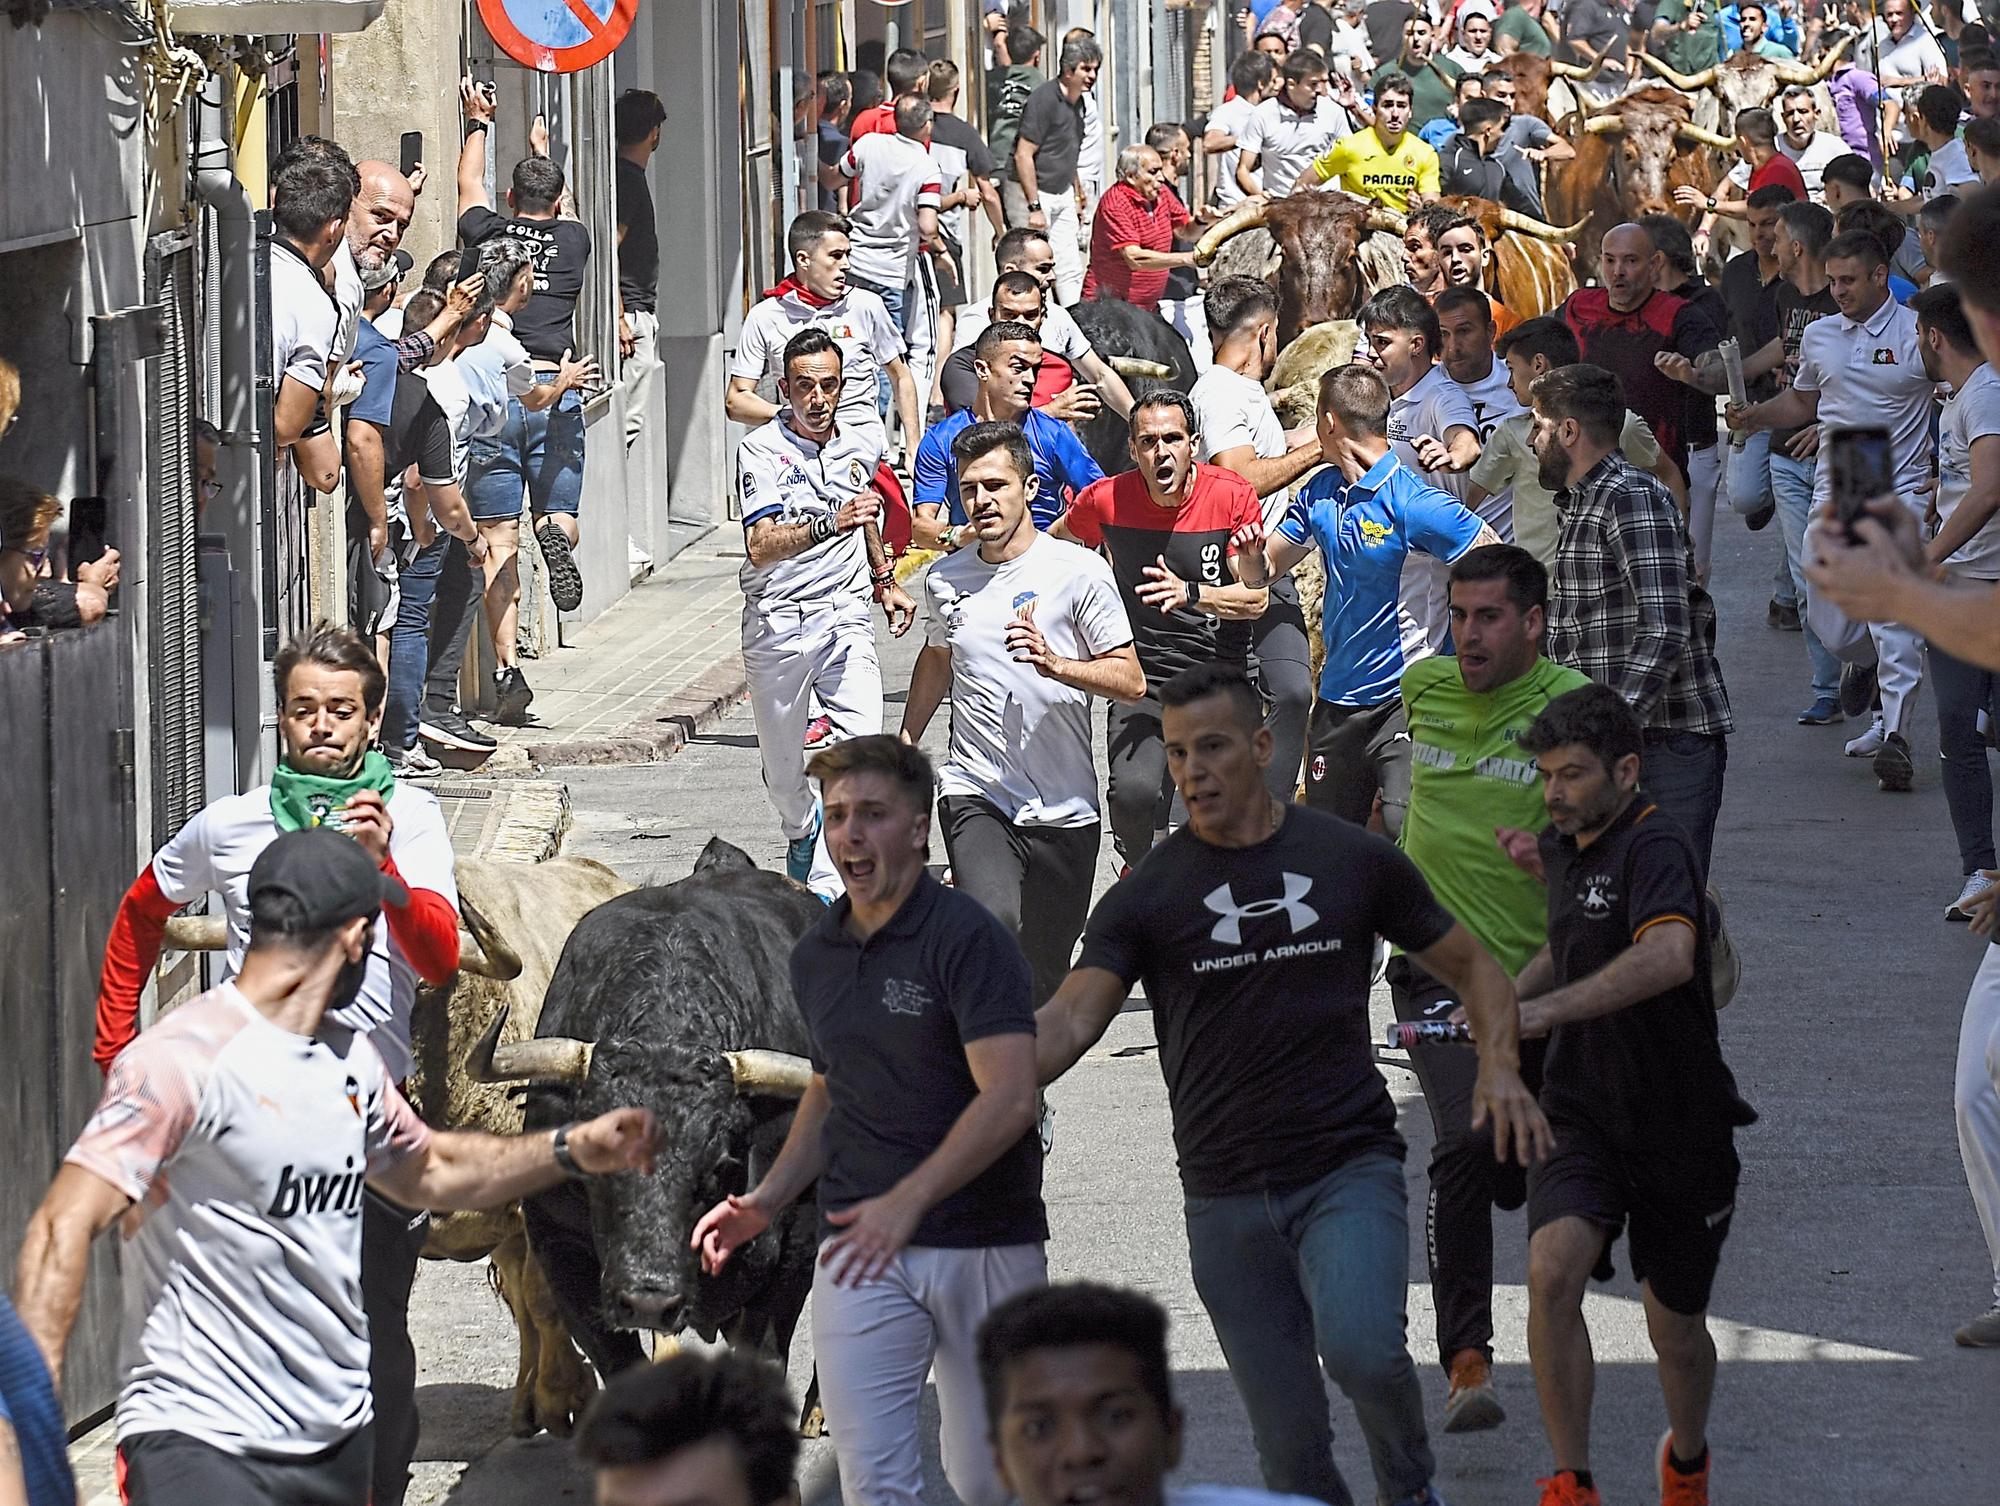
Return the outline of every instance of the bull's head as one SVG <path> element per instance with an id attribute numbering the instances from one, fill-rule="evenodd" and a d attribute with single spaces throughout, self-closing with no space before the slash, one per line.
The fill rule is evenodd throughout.
<path id="1" fill-rule="evenodd" d="M 1639 53 L 1640 60 L 1656 74 L 1681 91 L 1691 94 L 1706 87 L 1714 92 L 1719 108 L 1719 124 L 1732 131 L 1737 114 L 1745 109 L 1768 107 L 1781 88 L 1797 85 L 1812 87 L 1824 82 L 1853 43 L 1852 32 L 1824 52 L 1819 61 L 1809 66 L 1782 59 L 1769 59 L 1744 51 L 1694 74 L 1681 74 L 1650 53 Z"/>
<path id="2" fill-rule="evenodd" d="M 1229 238 L 1253 228 L 1267 228 L 1283 257 L 1278 274 L 1280 343 L 1288 343 L 1302 329 L 1331 320 L 1351 319 L 1368 293 L 1358 253 L 1364 240 L 1378 231 L 1400 238 L 1405 227 L 1402 217 L 1371 203 L 1334 191 L 1306 190 L 1278 199 L 1250 199 L 1209 229 L 1195 245 L 1196 264 L 1207 265 Z"/>
<path id="3" fill-rule="evenodd" d="M 775 1227 L 736 1252 L 720 1277 L 704 1276 L 689 1242 L 695 1220 L 724 1196 L 746 1192 L 782 1142 L 791 1109 L 811 1079 L 811 1066 L 803 1058 L 765 1050 L 720 1051 L 687 1043 L 626 1036 L 609 1043 L 550 1037 L 499 1046 L 504 1012 L 478 1041 L 467 1067 L 475 1080 L 529 1085 L 529 1124 L 555 1123 L 629 1103 L 652 1106 L 662 1126 L 662 1142 L 652 1175 L 631 1173 L 594 1180 L 588 1186 L 593 1234 L 602 1269 L 601 1312 L 610 1327 L 672 1331 L 688 1327 L 710 1339 L 772 1280 L 783 1258 L 782 1231 Z"/>
<path id="4" fill-rule="evenodd" d="M 1512 75 L 1516 86 L 1515 112 L 1540 117 L 1552 124 L 1551 80 L 1559 78 L 1575 84 L 1593 80 L 1604 66 L 1604 57 L 1585 67 L 1542 57 L 1525 50 L 1518 50 L 1496 66 Z"/>
<path id="5" fill-rule="evenodd" d="M 1616 195 L 1619 215 L 1628 219 L 1651 213 L 1678 213 L 1671 195 L 1679 157 L 1702 148 L 1728 149 L 1734 145 L 1733 139 L 1697 126 L 1690 120 L 1687 100 L 1655 85 L 1625 96 L 1594 112 L 1582 125 L 1587 135 L 1608 138 L 1613 144 L 1608 163 L 1608 182 Z"/>

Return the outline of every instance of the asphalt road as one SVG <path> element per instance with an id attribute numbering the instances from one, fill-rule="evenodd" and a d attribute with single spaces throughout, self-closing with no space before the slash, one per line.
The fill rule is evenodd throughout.
<path id="1" fill-rule="evenodd" d="M 1939 918 L 1960 881 L 1938 776 L 1931 700 L 1917 710 L 1918 790 L 1909 796 L 1879 793 L 1865 763 L 1841 759 L 1842 730 L 1798 728 L 1792 716 L 1808 700 L 1802 640 L 1763 625 L 1776 530 L 1750 536 L 1733 517 L 1719 524 L 1716 552 L 1724 665 L 1738 720 L 1714 869 L 1746 967 L 1741 992 L 1722 1020 L 1726 1052 L 1762 1121 L 1740 1136 L 1743 1186 L 1712 1309 L 1723 1360 L 1712 1428 L 1718 1501 L 1910 1502 L 1922 1506 L 1990 1499 L 2000 1472 L 2000 1354 L 1955 1350 L 1950 1331 L 1987 1304 L 1986 1258 L 1957 1157 L 1950 1093 L 1959 1010 L 1982 944 Z M 1152 1291 L 1173 1313 L 1176 1384 L 1190 1421 L 1187 1479 L 1258 1484 L 1246 1421 L 1189 1278 L 1151 1017 L 1135 1002 L 1076 1070 L 1052 1089 L 1058 1142 L 1047 1171 L 1051 1274 L 1126 1282 Z M 426 1420 L 415 1499 L 494 1504 L 588 1498 L 588 1487 L 560 1440 L 504 1440 L 513 1333 L 480 1268 L 425 1268 L 414 1302 Z M 666 765 L 576 770 L 570 777 L 577 823 L 565 851 L 601 859 L 636 877 L 680 878 L 711 835 L 720 834 L 775 867 L 782 845 L 759 786 L 753 725 L 746 705 Z M 1523 1222 L 1498 1216 L 1497 1380 L 1510 1417 L 1498 1432 L 1435 1439 L 1441 1490 L 1455 1506 L 1526 1502 L 1550 1464 L 1526 1366 Z M 1654 1500 L 1650 1461 L 1665 1421 L 1635 1288 L 1623 1277 L 1589 1299 L 1598 1370 L 1593 1461 L 1608 1502 Z M 1410 1333 L 1434 1420 L 1444 1403 L 1416 1218 L 1411 1223 Z M 1430 1124 L 1409 1075 L 1389 1073 L 1407 1137 L 1412 1209 L 1420 1209 Z M 1352 1412 L 1332 1398 L 1340 1465 L 1361 1500 L 1373 1493 Z M 831 1498 L 831 1447 L 808 1446 L 807 1498 Z M 914 643 L 885 650 L 893 729 Z M 933 1467 L 932 1501 L 953 1499 Z"/>

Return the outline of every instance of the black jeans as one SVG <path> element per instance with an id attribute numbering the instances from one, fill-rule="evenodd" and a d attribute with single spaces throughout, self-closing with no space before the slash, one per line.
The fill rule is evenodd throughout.
<path id="1" fill-rule="evenodd" d="M 941 826 L 956 888 L 978 900 L 1016 936 L 1032 968 L 1035 1008 L 1048 1001 L 1069 970 L 1088 912 L 1101 834 L 1100 824 L 1069 828 L 1020 826 L 1007 819 L 998 808 L 979 796 L 947 795 L 940 800 Z"/>
<path id="2" fill-rule="evenodd" d="M 1379 789 L 1385 830 L 1391 842 L 1397 839 L 1410 796 L 1412 749 L 1400 698 L 1369 707 L 1349 707 L 1316 700 L 1311 713 L 1309 756 L 1305 790 L 1306 804 L 1361 826 L 1367 824 Z"/>
<path id="3" fill-rule="evenodd" d="M 473 567 L 466 544 L 453 537 L 444 555 L 431 610 L 428 645 L 428 667 L 425 679 L 423 705 L 435 711 L 451 710 L 458 705 L 458 677 L 474 624 L 483 621 L 484 572 Z"/>
<path id="4" fill-rule="evenodd" d="M 1640 787 L 1660 810 L 1674 819 L 1688 835 L 1694 847 L 1704 883 L 1709 873 L 1714 834 L 1722 801 L 1727 761 L 1727 740 L 1723 735 L 1649 728 L 1644 733 Z"/>
<path id="5" fill-rule="evenodd" d="M 1287 575 L 1272 584 L 1267 612 L 1253 623 L 1251 649 L 1259 682 L 1269 701 L 1268 725 L 1274 738 L 1274 754 L 1265 776 L 1271 796 L 1289 804 L 1297 795 L 1314 695 L 1307 630 L 1295 582 Z"/>
<path id="6" fill-rule="evenodd" d="M 419 1422 L 415 1398 L 416 1360 L 408 1329 L 408 1307 L 419 1255 L 427 1233 L 428 1215 L 400 1207 L 370 1190 L 363 1197 L 361 1286 L 370 1339 L 370 1375 L 375 1414 L 371 1506 L 401 1506 L 408 1487 L 410 1466 L 418 1442 Z"/>
<path id="7" fill-rule="evenodd" d="M 1151 695 L 1136 704 L 1109 701 L 1107 709 L 1107 775 L 1106 806 L 1117 852 L 1127 864 L 1135 864 L 1150 850 L 1155 832 L 1165 826 L 1171 798 L 1162 732 L 1160 703 Z"/>
<path id="8" fill-rule="evenodd" d="M 244 1458 L 178 1432 L 145 1432 L 126 1438 L 117 1447 L 125 1467 L 124 1498 L 140 1506 L 369 1506 L 369 1477 L 373 1427 L 369 1426 L 319 1454 L 300 1459 Z"/>
<path id="9" fill-rule="evenodd" d="M 1928 672 L 1936 697 L 1944 791 L 1964 874 L 1995 867 L 1993 824 L 1994 796 L 1988 746 L 1977 725 L 1981 711 L 1993 717 L 2000 678 L 1990 671 L 1957 658 L 1931 645 L 1928 650 Z"/>
<path id="10" fill-rule="evenodd" d="M 1436 1336 L 1441 1365 L 1448 1369 L 1455 1354 L 1467 1349 L 1479 1350 L 1491 1362 L 1493 1257 L 1491 1208 L 1518 1209 L 1526 1199 L 1525 1169 L 1517 1163 L 1496 1161 L 1489 1127 L 1475 1133 L 1470 1126 L 1473 1090 L 1477 1075 L 1477 1052 L 1465 1044 L 1418 1045 L 1411 1054 L 1434 1128 L 1425 1223 L 1425 1246 L 1436 1312 Z M 1457 1005 L 1456 993 L 1404 954 L 1391 956 L 1386 975 L 1397 1020 L 1409 1022 L 1444 1020 Z M 1521 1073 L 1531 1092 L 1539 1093 L 1544 1042 L 1521 1042 Z"/>

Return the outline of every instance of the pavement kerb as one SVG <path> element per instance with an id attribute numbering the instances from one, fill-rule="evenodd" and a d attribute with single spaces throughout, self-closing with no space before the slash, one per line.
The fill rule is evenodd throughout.
<path id="1" fill-rule="evenodd" d="M 477 772 L 504 775 L 528 774 L 540 769 L 658 762 L 673 756 L 694 736 L 718 722 L 749 689 L 740 651 L 731 650 L 686 686 L 664 699 L 647 715 L 606 736 L 502 747 Z M 895 568 L 898 581 L 906 581 L 936 557 L 933 551 L 911 550 L 900 557 Z"/>

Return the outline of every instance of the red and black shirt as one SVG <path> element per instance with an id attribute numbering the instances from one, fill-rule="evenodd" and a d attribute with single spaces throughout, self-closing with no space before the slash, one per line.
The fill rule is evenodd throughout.
<path id="1" fill-rule="evenodd" d="M 1692 360 L 1717 347 L 1724 334 L 1704 305 L 1658 290 L 1629 312 L 1612 309 L 1606 288 L 1578 288 L 1563 304 L 1559 314 L 1579 339 L 1582 361 L 1610 370 L 1621 379 L 1627 406 L 1651 426 L 1661 450 L 1673 459 L 1685 478 L 1688 470 L 1692 404 L 1709 400 L 1655 368 L 1654 357 L 1671 350 Z"/>

